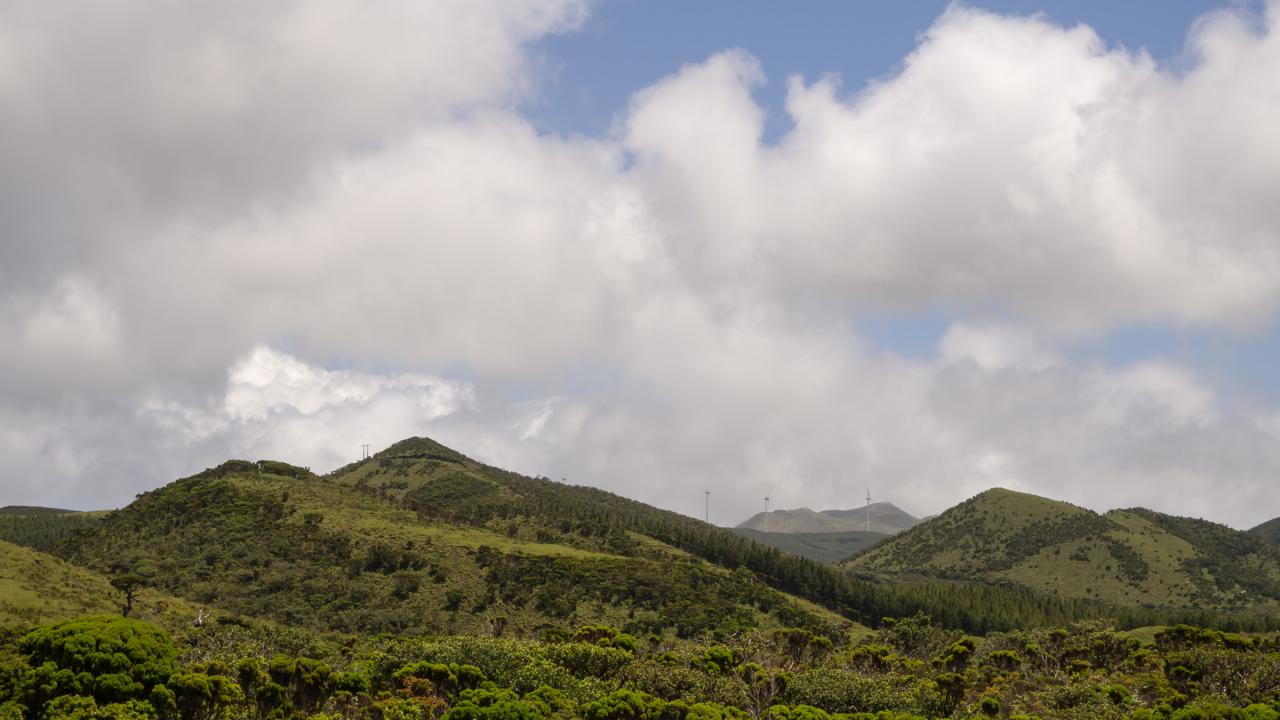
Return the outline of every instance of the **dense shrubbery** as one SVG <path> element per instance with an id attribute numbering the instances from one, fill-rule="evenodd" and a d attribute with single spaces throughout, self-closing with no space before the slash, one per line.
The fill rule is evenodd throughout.
<path id="1" fill-rule="evenodd" d="M 721 643 L 683 642 L 657 647 L 636 646 L 614 627 L 588 626 L 551 641 L 466 637 L 441 639 L 379 638 L 325 640 L 300 631 L 215 624 L 185 631 L 176 643 L 163 631 L 138 621 L 112 617 L 90 617 L 39 628 L 24 634 L 0 633 L 0 718 L 125 718 L 141 720 L 301 717 L 366 719 L 535 720 L 913 720 L 924 718 L 1113 718 L 1117 720 L 1280 720 L 1280 658 L 1276 637 L 1247 637 L 1187 626 L 1164 629 L 1149 646 L 1100 623 L 969 637 L 918 616 L 892 622 L 858 644 L 834 648 L 801 629 L 739 635 Z"/>

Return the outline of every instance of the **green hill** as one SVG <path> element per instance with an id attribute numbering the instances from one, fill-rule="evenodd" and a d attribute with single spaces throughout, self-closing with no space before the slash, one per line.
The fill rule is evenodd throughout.
<path id="1" fill-rule="evenodd" d="M 696 526 L 745 546 L 749 542 L 705 524 L 592 489 L 571 487 L 486 467 L 429 440 L 412 440 L 323 478 L 285 463 L 233 461 L 149 493 L 61 545 L 60 555 L 102 572 L 142 571 L 167 592 L 234 612 L 312 628 L 352 632 L 445 633 L 535 635 L 545 628 L 607 623 L 640 634 L 688 636 L 758 627 L 803 626 L 831 634 L 851 625 L 841 616 L 758 581 L 754 573 L 700 556 L 668 540 Z"/>
<path id="2" fill-rule="evenodd" d="M 1014 584 L 1057 596 L 1096 600 L 1117 605 L 1275 613 L 1280 607 L 1280 552 L 1255 536 L 1205 521 L 1169 516 L 1143 509 L 1116 510 L 1102 515 L 1066 503 L 1001 489 L 989 490 L 842 564 L 846 569 L 889 576 L 918 575 Z"/>
<path id="3" fill-rule="evenodd" d="M 1165 624 L 1171 616 L 1117 609 L 1095 600 L 1033 592 L 1024 587 L 933 578 L 912 582 L 870 574 L 855 577 L 835 567 L 790 554 L 705 523 L 593 488 L 567 485 L 483 465 L 428 439 L 414 438 L 322 477 L 283 462 L 235 460 L 139 496 L 135 502 L 62 541 L 56 551 L 63 558 L 106 574 L 129 572 L 146 575 L 159 590 L 231 613 L 322 631 L 413 634 L 500 634 L 528 637 L 589 624 L 605 624 L 651 639 L 725 635 L 755 629 L 799 626 L 835 637 L 855 623 L 877 625 L 883 617 L 904 617 L 922 611 L 946 625 L 973 632 L 1061 624 L 1083 619 L 1115 617 L 1127 626 Z M 1237 627 L 1238 620 L 1204 617 L 1200 622 Z"/>
<path id="4" fill-rule="evenodd" d="M 119 614 L 122 596 L 103 575 L 73 565 L 56 557 L 0 540 L 0 626 L 33 624 L 93 613 Z M 150 589 L 142 589 L 134 601 L 133 616 L 164 624 L 171 624 L 195 617 L 197 610 L 189 603 L 177 600 Z"/>
<path id="5" fill-rule="evenodd" d="M 1276 518 L 1265 522 L 1249 530 L 1248 532 L 1263 539 L 1271 544 L 1280 546 L 1280 518 Z"/>
<path id="6" fill-rule="evenodd" d="M 890 536 L 885 533 L 856 531 L 821 533 L 805 533 L 767 532 L 744 528 L 735 528 L 733 531 L 756 542 L 771 546 L 788 553 L 823 563 L 837 563 L 880 542 Z"/>

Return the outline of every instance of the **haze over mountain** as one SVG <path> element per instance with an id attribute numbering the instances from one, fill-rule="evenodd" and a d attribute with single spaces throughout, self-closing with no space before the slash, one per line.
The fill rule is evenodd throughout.
<path id="1" fill-rule="evenodd" d="M 838 563 L 876 544 L 890 536 L 883 533 L 858 531 L 819 532 L 815 533 L 803 532 L 769 532 L 739 527 L 733 531 L 756 542 L 773 547 L 788 553 L 823 563 Z"/>
<path id="2" fill-rule="evenodd" d="M 767 519 L 764 512 L 758 513 L 735 527 L 775 533 L 832 533 L 862 531 L 890 535 L 909 528 L 918 523 L 919 519 L 903 511 L 890 502 L 877 502 L 857 508 L 842 510 L 837 509 L 818 511 L 807 508 L 775 510 L 768 511 Z"/>

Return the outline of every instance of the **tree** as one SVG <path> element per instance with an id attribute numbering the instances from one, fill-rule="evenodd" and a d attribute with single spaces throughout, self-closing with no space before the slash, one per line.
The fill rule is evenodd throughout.
<path id="1" fill-rule="evenodd" d="M 134 598 L 137 591 L 148 584 L 147 578 L 135 573 L 126 573 L 112 578 L 111 583 L 112 587 L 124 594 L 124 602 L 121 608 L 123 617 L 128 617 L 132 611 Z"/>

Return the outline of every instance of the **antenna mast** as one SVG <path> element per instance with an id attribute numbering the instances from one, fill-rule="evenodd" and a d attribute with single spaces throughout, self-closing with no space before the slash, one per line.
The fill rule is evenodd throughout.
<path id="1" fill-rule="evenodd" d="M 704 506 L 704 519 L 709 525 L 709 501 L 710 491 L 706 489 L 705 493 Z"/>
<path id="2" fill-rule="evenodd" d="M 769 503 L 769 497 L 765 496 L 764 500 L 765 504 L 765 516 L 764 520 L 765 526 L 765 532 L 769 532 L 769 511 L 768 507 Z"/>
<path id="3" fill-rule="evenodd" d="M 870 532 L 870 513 L 871 495 L 868 487 L 867 491 L 866 502 L 867 502 L 866 509 L 866 523 L 865 528 L 866 532 Z"/>

